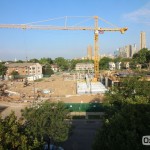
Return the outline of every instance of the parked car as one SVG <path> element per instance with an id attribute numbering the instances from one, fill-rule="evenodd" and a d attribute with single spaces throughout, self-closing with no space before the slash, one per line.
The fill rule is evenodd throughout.
<path id="1" fill-rule="evenodd" d="M 50 146 L 50 149 L 49 150 L 64 150 L 62 147 L 53 145 L 52 143 Z M 49 144 L 45 144 L 44 146 L 44 150 L 48 150 L 48 145 Z"/>

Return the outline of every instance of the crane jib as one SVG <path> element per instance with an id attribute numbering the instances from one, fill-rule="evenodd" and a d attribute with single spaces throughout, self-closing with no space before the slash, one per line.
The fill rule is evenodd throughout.
<path id="1" fill-rule="evenodd" d="M 114 26 L 114 25 L 103 19 L 98 17 L 99 16 L 93 16 L 95 25 L 94 27 L 90 27 L 86 26 L 87 27 L 79 26 L 68 26 L 66 25 L 67 21 L 67 17 L 63 17 L 66 19 L 65 24 L 65 26 L 58 26 L 42 25 L 33 25 L 33 23 L 37 23 L 38 22 L 33 22 L 29 24 L 30 23 L 26 24 L 0 24 L 0 28 L 11 28 L 16 29 L 14 28 L 19 29 L 30 29 L 47 30 L 87 30 L 94 31 L 94 48 L 95 54 L 94 65 L 95 79 L 97 80 L 99 77 L 99 57 L 98 50 L 99 52 L 98 45 L 98 36 L 99 34 L 103 34 L 105 30 L 106 31 L 119 31 L 123 34 L 128 29 L 127 27 L 121 28 L 119 28 L 115 26 L 115 28 L 104 28 L 98 27 L 98 21 L 99 19 L 109 24 Z M 42 21 L 37 21 L 40 22 L 44 22 Z M 52 19 L 47 19 L 50 20 Z M 57 17 L 56 19 L 58 19 Z M 52 20 L 54 20 L 53 18 Z"/>

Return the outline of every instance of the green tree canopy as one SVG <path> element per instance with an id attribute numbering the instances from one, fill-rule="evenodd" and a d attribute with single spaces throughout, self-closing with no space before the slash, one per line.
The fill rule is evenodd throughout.
<path id="1" fill-rule="evenodd" d="M 40 106 L 31 108 L 27 108 L 24 110 L 23 111 L 23 115 L 26 120 L 27 127 L 27 131 L 34 137 L 38 137 L 37 138 L 40 143 L 44 142 L 48 143 L 49 146 L 51 142 L 62 142 L 66 140 L 67 140 L 70 126 L 66 120 L 68 117 L 68 110 L 67 110 L 62 102 L 54 103 L 44 102 L 46 103 L 41 104 Z"/>
<path id="2" fill-rule="evenodd" d="M 51 68 L 50 64 L 47 64 L 43 66 L 42 71 L 45 76 L 50 76 L 55 73 L 53 71 Z"/>
<path id="3" fill-rule="evenodd" d="M 136 52 L 133 56 L 133 61 L 135 61 L 137 63 L 142 64 L 149 63 L 150 61 L 150 51 L 146 48 L 141 49 L 137 54 Z"/>
<path id="4" fill-rule="evenodd" d="M 142 142 L 141 144 L 142 136 L 149 134 L 150 128 L 150 117 L 149 119 L 150 111 L 150 96 L 149 92 L 150 86 L 150 82 L 146 81 L 142 78 L 138 78 L 134 77 L 135 78 L 127 78 L 123 80 L 119 87 L 114 87 L 107 93 L 104 101 L 109 105 L 109 107 L 105 113 L 104 119 L 103 121 L 103 125 L 98 132 L 93 145 L 93 150 L 117 150 L 115 149 L 124 150 L 130 150 L 135 149 L 139 150 L 143 149 Z"/>
<path id="5" fill-rule="evenodd" d="M 0 76 L 4 76 L 6 74 L 7 68 L 4 64 L 0 63 Z"/>
<path id="6" fill-rule="evenodd" d="M 34 63 L 39 63 L 39 60 L 35 58 L 31 59 L 30 58 L 29 62 Z"/>
<path id="7" fill-rule="evenodd" d="M 54 60 L 54 61 L 60 68 L 60 69 L 64 71 L 69 69 L 69 61 L 67 60 L 62 57 L 59 57 Z"/>
<path id="8" fill-rule="evenodd" d="M 43 57 L 45 58 L 41 58 L 39 61 L 40 64 L 45 64 L 43 65 L 48 64 L 53 64 L 53 60 L 51 58 L 47 58 Z"/>
<path id="9" fill-rule="evenodd" d="M 112 62 L 114 60 L 108 57 L 102 57 L 104 58 L 100 59 L 100 63 L 99 61 L 100 65 L 99 64 L 101 70 L 102 69 L 104 70 L 107 69 L 105 70 L 109 69 L 109 62 Z"/>
<path id="10" fill-rule="evenodd" d="M 39 142 L 38 141 L 36 137 L 35 138 L 28 132 L 27 132 L 26 128 L 26 124 L 24 124 L 24 120 L 20 119 L 18 120 L 14 113 L 15 112 L 11 112 L 11 114 L 4 118 L 5 119 L 0 118 L 0 150 L 40 150 L 43 145 Z"/>
<path id="11" fill-rule="evenodd" d="M 13 79 L 18 79 L 19 78 L 19 74 L 17 70 L 16 72 L 15 70 L 10 73 L 11 74 Z"/>
<path id="12" fill-rule="evenodd" d="M 17 63 L 23 63 L 23 61 L 22 60 L 18 60 L 18 61 L 15 62 Z"/>
<path id="13" fill-rule="evenodd" d="M 121 81 L 120 86 L 116 86 L 112 87 L 112 89 L 106 94 L 105 98 L 105 102 L 109 102 L 109 103 L 114 105 L 120 103 L 120 104 L 133 103 L 145 103 L 150 102 L 150 96 L 149 92 L 150 86 L 150 82 L 146 81 L 145 81 L 143 77 L 129 77 L 131 78 L 126 78 Z M 138 97 L 141 97 L 142 95 L 141 101 L 138 101 L 137 100 Z M 146 101 L 142 101 L 142 100 L 146 99 L 144 100 Z"/>
<path id="14" fill-rule="evenodd" d="M 93 145 L 93 150 L 141 150 L 147 150 L 149 149 L 148 145 L 147 147 L 142 145 L 142 137 L 145 135 L 149 135 L 150 131 L 150 116 L 149 118 L 150 112 L 150 105 L 148 104 L 138 104 L 132 105 L 134 104 L 128 104 L 123 107 L 120 111 L 115 113 L 111 118 L 106 119 L 103 125 L 102 129 L 100 129 L 95 139 L 95 141 Z"/>

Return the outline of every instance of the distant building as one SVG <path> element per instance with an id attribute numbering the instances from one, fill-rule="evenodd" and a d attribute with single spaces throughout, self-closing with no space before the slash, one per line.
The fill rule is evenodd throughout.
<path id="1" fill-rule="evenodd" d="M 116 66 L 117 65 L 113 62 L 109 62 L 109 70 L 115 70 Z"/>
<path id="2" fill-rule="evenodd" d="M 72 60 L 82 60 L 82 58 L 78 58 L 76 57 Z"/>
<path id="3" fill-rule="evenodd" d="M 92 63 L 77 63 L 75 69 L 77 71 L 83 71 L 94 72 L 94 64 Z"/>
<path id="4" fill-rule="evenodd" d="M 100 60 L 101 59 L 105 57 L 112 58 L 113 60 L 114 56 L 115 55 L 109 54 L 101 54 L 103 55 L 99 55 Z"/>
<path id="5" fill-rule="evenodd" d="M 125 45 L 125 52 L 126 56 L 124 57 L 128 58 L 131 58 L 132 57 L 131 53 L 132 55 L 132 46 L 131 45 L 127 45 L 126 47 Z"/>
<path id="6" fill-rule="evenodd" d="M 130 67 L 130 66 L 129 62 L 125 62 L 124 61 L 123 66 L 125 69 L 129 69 Z"/>
<path id="7" fill-rule="evenodd" d="M 58 72 L 59 70 L 59 69 L 58 65 L 54 64 L 51 64 L 51 68 L 54 72 Z"/>
<path id="8" fill-rule="evenodd" d="M 114 50 L 114 56 L 115 58 L 119 56 L 119 50 L 118 48 L 115 52 Z"/>
<path id="9" fill-rule="evenodd" d="M 116 70 L 125 69 L 129 69 L 130 67 L 130 66 L 129 62 L 119 62 L 113 63 L 115 62 L 109 62 L 109 70 Z"/>
<path id="10" fill-rule="evenodd" d="M 38 63 L 9 63 L 11 64 L 6 64 L 7 68 L 8 68 L 6 73 L 7 73 L 8 76 L 11 76 L 11 74 L 13 71 L 17 71 L 18 72 L 20 76 L 27 77 L 29 81 L 30 80 L 35 80 L 39 79 L 43 77 L 42 70 L 42 65 L 41 65 Z"/>
<path id="11" fill-rule="evenodd" d="M 145 32 L 141 32 L 140 35 L 140 49 L 146 48 L 146 33 Z"/>
<path id="12" fill-rule="evenodd" d="M 85 57 L 83 57 L 79 60 L 87 60 L 89 58 Z"/>
<path id="13" fill-rule="evenodd" d="M 87 48 L 87 59 L 92 60 L 92 46 L 90 44 Z"/>
<path id="14" fill-rule="evenodd" d="M 140 70 L 141 70 L 142 66 L 141 64 L 136 64 L 136 68 Z"/>
<path id="15" fill-rule="evenodd" d="M 131 56 L 132 58 L 134 54 L 137 53 L 137 47 L 135 43 L 133 46 L 132 44 L 132 51 Z"/>
<path id="16" fill-rule="evenodd" d="M 121 69 L 121 62 L 116 62 L 116 69 L 119 70 Z"/>
<path id="17" fill-rule="evenodd" d="M 134 54 L 135 52 L 136 54 L 136 44 L 132 45 L 127 45 L 118 49 L 118 54 L 117 52 L 118 56 L 116 54 L 116 57 L 131 58 L 132 58 Z"/>

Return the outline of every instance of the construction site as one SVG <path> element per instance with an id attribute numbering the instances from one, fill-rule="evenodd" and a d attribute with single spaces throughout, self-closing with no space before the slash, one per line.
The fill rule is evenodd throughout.
<path id="1" fill-rule="evenodd" d="M 83 74 L 83 78 L 78 78 L 76 74 L 68 74 L 62 73 L 58 75 L 54 75 L 48 78 L 43 78 L 39 80 L 31 82 L 26 83 L 26 81 L 3 81 L 1 84 L 1 90 L 0 94 L 1 94 L 0 100 L 4 102 L 26 103 L 29 105 L 34 105 L 44 101 L 44 100 L 48 100 L 57 102 L 58 101 L 62 101 L 65 103 L 91 103 L 89 102 L 98 103 L 102 103 L 104 93 L 109 90 L 100 82 L 99 59 L 99 32 L 114 32 L 119 31 L 122 35 L 128 28 L 119 28 L 113 25 L 107 21 L 97 16 L 92 17 L 86 17 L 86 20 L 83 21 L 72 26 L 67 25 L 68 21 L 71 17 L 64 17 L 65 26 L 43 25 L 39 25 L 36 23 L 46 22 L 52 20 L 57 20 L 60 18 L 46 20 L 42 21 L 33 22 L 26 24 L 0 24 L 0 28 L 25 29 L 24 30 L 32 29 L 43 30 L 85 30 L 94 32 L 94 72 L 92 75 L 87 73 Z M 77 26 L 84 22 L 91 19 L 95 21 L 93 26 Z M 110 28 L 103 28 L 98 26 L 99 20 L 100 20 L 112 26 L 114 26 Z M 76 16 L 72 18 L 77 18 Z"/>
<path id="2" fill-rule="evenodd" d="M 24 82 L 20 81 L 4 81 L 0 83 L 0 94 L 1 94 L 0 98 L 0 102 L 2 106 L 7 106 L 12 107 L 17 105 L 15 104 L 20 104 L 17 106 L 32 106 L 40 103 L 46 100 L 48 100 L 54 102 L 62 101 L 65 103 L 83 103 L 98 102 L 102 102 L 103 97 L 103 93 L 87 93 L 83 93 L 83 90 L 79 89 L 81 88 L 77 83 L 78 82 L 66 76 L 60 75 L 53 75 L 52 77 L 48 78 L 44 78 L 38 81 L 28 82 L 28 85 L 24 86 Z M 82 83 L 82 88 L 86 89 L 87 88 L 86 83 L 87 82 L 80 82 L 81 85 Z M 15 107 L 15 110 L 20 109 L 19 107 Z M 11 111 L 10 108 L 8 112 Z M 5 114 L 6 116 L 6 111 Z"/>

